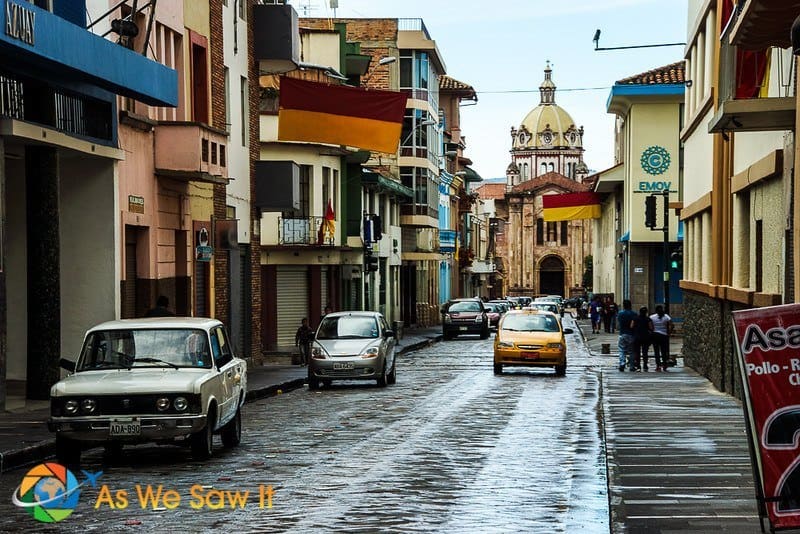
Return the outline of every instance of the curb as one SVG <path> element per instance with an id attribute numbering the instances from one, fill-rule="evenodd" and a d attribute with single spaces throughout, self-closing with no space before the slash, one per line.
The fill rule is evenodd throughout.
<path id="1" fill-rule="evenodd" d="M 441 334 L 429 339 L 422 341 L 402 347 L 402 349 L 398 351 L 398 354 L 403 354 L 409 352 L 416 351 L 434 344 L 442 339 L 442 335 Z"/>
<path id="2" fill-rule="evenodd" d="M 2 473 L 44 460 L 55 455 L 55 438 L 35 443 L 29 446 L 0 453 L 0 473 Z M 278 391 L 286 392 L 303 387 L 306 379 L 300 378 L 248 391 L 245 397 L 245 403 L 276 395 Z"/>

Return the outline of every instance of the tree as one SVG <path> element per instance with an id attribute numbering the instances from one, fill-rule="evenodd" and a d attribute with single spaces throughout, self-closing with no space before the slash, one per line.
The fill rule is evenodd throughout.
<path id="1" fill-rule="evenodd" d="M 584 258 L 584 270 L 582 278 L 582 285 L 587 289 L 591 290 L 593 283 L 593 256 L 589 255 Z"/>

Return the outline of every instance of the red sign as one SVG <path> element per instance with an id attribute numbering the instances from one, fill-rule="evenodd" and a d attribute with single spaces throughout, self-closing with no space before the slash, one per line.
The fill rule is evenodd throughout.
<path id="1" fill-rule="evenodd" d="M 800 527 L 800 305 L 792 304 L 732 312 L 740 366 L 744 382 L 745 406 L 751 438 L 751 446 L 756 462 L 757 482 L 773 529 Z"/>

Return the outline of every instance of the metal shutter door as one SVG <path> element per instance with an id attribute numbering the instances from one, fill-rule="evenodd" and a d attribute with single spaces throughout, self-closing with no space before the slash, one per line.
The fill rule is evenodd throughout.
<path id="1" fill-rule="evenodd" d="M 294 336 L 304 317 L 308 317 L 308 305 L 309 299 L 307 267 L 285 266 L 277 266 L 277 343 L 279 347 L 294 346 Z"/>
<path id="2" fill-rule="evenodd" d="M 329 267 L 323 266 L 321 269 L 321 300 L 320 300 L 322 309 L 318 311 L 323 312 L 325 307 L 331 305 L 328 290 L 328 271 Z"/>
<path id="3" fill-rule="evenodd" d="M 122 306 L 122 318 L 132 318 L 136 317 L 136 283 L 137 263 L 135 235 L 131 235 L 130 227 L 126 227 L 126 239 L 125 250 L 126 254 L 125 261 L 125 278 L 123 299 Z M 129 241 L 133 238 L 133 242 Z"/>
<path id="4" fill-rule="evenodd" d="M 194 317 L 207 317 L 209 316 L 207 304 L 208 294 L 207 289 L 207 285 L 209 265 L 208 262 L 194 261 L 195 271 L 195 296 Z"/>

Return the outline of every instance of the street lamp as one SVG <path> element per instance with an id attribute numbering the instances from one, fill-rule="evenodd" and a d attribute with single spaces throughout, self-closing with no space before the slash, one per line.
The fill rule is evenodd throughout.
<path id="1" fill-rule="evenodd" d="M 417 124 L 402 141 L 400 144 L 401 146 L 405 144 L 412 136 L 416 130 L 422 127 L 426 127 L 435 125 L 437 121 L 431 120 L 433 119 L 428 118 Z"/>

